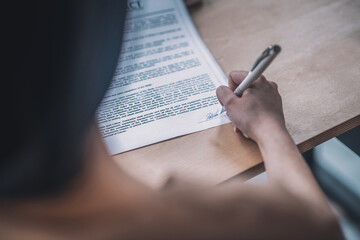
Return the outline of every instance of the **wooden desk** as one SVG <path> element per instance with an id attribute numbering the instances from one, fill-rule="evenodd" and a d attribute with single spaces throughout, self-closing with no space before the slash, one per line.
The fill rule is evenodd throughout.
<path id="1" fill-rule="evenodd" d="M 305 151 L 360 124 L 360 2 L 356 0 L 341 1 L 333 0 L 266 0 L 244 1 L 234 0 L 218 1 L 205 1 L 201 6 L 191 9 L 192 18 L 202 38 L 227 75 L 232 70 L 248 70 L 256 57 L 267 45 L 274 43 L 281 45 L 283 51 L 265 74 L 267 78 L 278 83 L 280 92 L 283 98 L 284 111 L 288 129 L 301 151 Z M 244 139 L 234 134 L 229 124 L 170 140 L 118 155 L 114 157 L 119 165 L 142 182 L 155 187 L 160 186 L 171 175 L 208 184 L 217 184 L 242 173 L 250 177 L 263 169 L 261 156 L 255 143 Z"/>

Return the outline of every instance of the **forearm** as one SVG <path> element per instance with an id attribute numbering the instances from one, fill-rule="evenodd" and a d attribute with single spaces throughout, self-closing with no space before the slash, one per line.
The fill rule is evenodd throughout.
<path id="1" fill-rule="evenodd" d="M 274 124 L 269 131 L 263 131 L 262 136 L 258 142 L 261 153 L 264 160 L 270 184 L 278 184 L 284 187 L 303 198 L 307 198 L 313 202 L 315 201 L 322 205 L 327 205 L 325 198 L 319 187 L 308 166 L 285 127 Z"/>

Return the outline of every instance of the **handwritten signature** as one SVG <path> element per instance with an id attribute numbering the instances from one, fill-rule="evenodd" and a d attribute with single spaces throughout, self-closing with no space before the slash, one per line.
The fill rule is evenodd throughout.
<path id="1" fill-rule="evenodd" d="M 206 121 L 211 120 L 218 117 L 222 116 L 226 114 L 226 110 L 223 106 L 221 110 L 217 110 L 216 112 L 211 112 L 206 114 Z"/>

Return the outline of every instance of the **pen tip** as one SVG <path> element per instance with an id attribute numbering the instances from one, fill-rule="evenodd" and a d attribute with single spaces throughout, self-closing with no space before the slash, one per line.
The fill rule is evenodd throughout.
<path id="1" fill-rule="evenodd" d="M 278 45 L 274 45 L 273 48 L 276 53 L 279 53 L 281 51 L 281 47 Z"/>

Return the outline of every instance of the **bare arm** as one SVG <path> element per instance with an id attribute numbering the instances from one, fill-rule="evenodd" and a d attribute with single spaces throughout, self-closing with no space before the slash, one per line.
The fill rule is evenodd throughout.
<path id="1" fill-rule="evenodd" d="M 241 71 L 235 71 L 230 74 L 229 79 L 229 88 L 223 86 L 219 88 L 217 92 L 219 100 L 226 106 L 227 112 L 234 125 L 245 135 L 257 142 L 264 160 L 270 184 L 281 185 L 289 191 L 301 198 L 309 198 L 311 202 L 327 208 L 328 205 L 318 185 L 306 163 L 302 157 L 286 128 L 282 108 L 281 98 L 277 90 L 277 85 L 273 82 L 267 81 L 264 77 L 260 77 L 253 86 L 244 92 L 243 96 L 239 98 L 232 92 L 240 83 L 248 73 Z"/>

